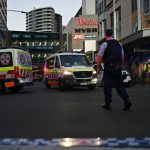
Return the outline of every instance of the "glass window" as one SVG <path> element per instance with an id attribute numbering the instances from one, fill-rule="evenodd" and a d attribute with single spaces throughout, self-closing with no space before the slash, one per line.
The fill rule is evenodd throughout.
<path id="1" fill-rule="evenodd" d="M 6 67 L 13 66 L 12 53 L 10 52 L 3 52 L 1 53 L 0 54 L 0 67 Z"/>
<path id="2" fill-rule="evenodd" d="M 17 38 L 15 37 L 19 37 L 19 34 L 12 34 L 12 37 Z"/>
<path id="3" fill-rule="evenodd" d="M 132 12 L 138 11 L 137 10 L 137 0 L 132 0 Z"/>
<path id="4" fill-rule="evenodd" d="M 47 60 L 46 59 L 46 64 L 48 68 L 49 69 L 53 69 L 54 67 L 54 57 L 51 58 Z"/>
<path id="5" fill-rule="evenodd" d="M 31 38 L 31 35 L 29 34 L 24 34 L 23 37 L 26 38 Z"/>
<path id="6" fill-rule="evenodd" d="M 149 0 L 144 0 L 144 14 L 150 13 L 149 12 L 149 6 L 150 8 L 149 4 Z"/>
<path id="7" fill-rule="evenodd" d="M 118 40 L 121 36 L 121 7 L 119 7 L 116 11 L 116 26 L 117 38 Z"/>
<path id="8" fill-rule="evenodd" d="M 59 58 L 57 57 L 56 56 L 55 64 L 55 68 L 60 68 Z"/>
<path id="9" fill-rule="evenodd" d="M 61 65 L 66 67 L 79 66 L 89 66 L 90 64 L 88 60 L 85 55 L 62 55 L 60 56 L 61 64 Z"/>
<path id="10" fill-rule="evenodd" d="M 114 17 L 112 12 L 110 15 L 110 25 L 113 30 L 114 24 Z"/>

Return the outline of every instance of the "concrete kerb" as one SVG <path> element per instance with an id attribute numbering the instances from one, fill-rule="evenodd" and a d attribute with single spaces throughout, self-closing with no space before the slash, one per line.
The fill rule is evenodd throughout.
<path id="1" fill-rule="evenodd" d="M 120 148 L 104 147 L 69 147 L 65 148 L 67 147 L 53 146 L 27 146 L 11 145 L 4 145 L 6 146 L 0 145 L 0 150 L 150 150 L 147 148 L 126 148 L 128 147 L 124 148 Z"/>

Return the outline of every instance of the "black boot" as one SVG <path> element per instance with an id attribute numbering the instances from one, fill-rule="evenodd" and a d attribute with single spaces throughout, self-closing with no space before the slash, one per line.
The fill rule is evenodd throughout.
<path id="1" fill-rule="evenodd" d="M 130 102 L 126 103 L 125 104 L 123 110 L 125 111 L 129 111 L 129 110 L 132 105 L 132 103 Z"/>
<path id="2" fill-rule="evenodd" d="M 102 104 L 102 108 L 109 110 L 111 110 L 111 106 L 107 104 Z"/>

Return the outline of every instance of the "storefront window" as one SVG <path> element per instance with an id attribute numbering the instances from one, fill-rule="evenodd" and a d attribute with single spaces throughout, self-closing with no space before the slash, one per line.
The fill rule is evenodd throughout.
<path id="1" fill-rule="evenodd" d="M 138 52 L 140 53 L 135 53 L 134 56 L 131 57 L 131 72 L 132 80 L 136 82 L 140 82 L 141 81 L 145 83 L 146 82 L 150 82 L 150 52 Z"/>
<path id="2" fill-rule="evenodd" d="M 137 0 L 132 0 L 132 32 L 135 33 L 138 31 L 138 21 L 137 8 Z"/>

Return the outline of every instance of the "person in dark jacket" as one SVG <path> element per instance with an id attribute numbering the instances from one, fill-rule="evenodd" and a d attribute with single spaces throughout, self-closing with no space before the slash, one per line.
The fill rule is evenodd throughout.
<path id="1" fill-rule="evenodd" d="M 129 96 L 124 86 L 123 82 L 122 73 L 122 69 L 124 66 L 124 53 L 122 45 L 118 41 L 113 38 L 113 32 L 111 29 L 107 29 L 109 30 L 106 30 L 105 37 L 106 41 L 100 46 L 97 57 L 97 72 L 98 74 L 100 70 L 99 69 L 102 62 L 103 60 L 104 66 L 104 77 L 103 75 L 104 83 L 104 87 L 105 103 L 101 106 L 105 109 L 111 109 L 112 95 L 112 83 L 113 83 L 117 91 L 118 95 L 122 98 L 124 102 L 124 106 L 123 109 L 124 111 L 128 111 L 130 108 L 132 104 L 129 99 Z"/>

